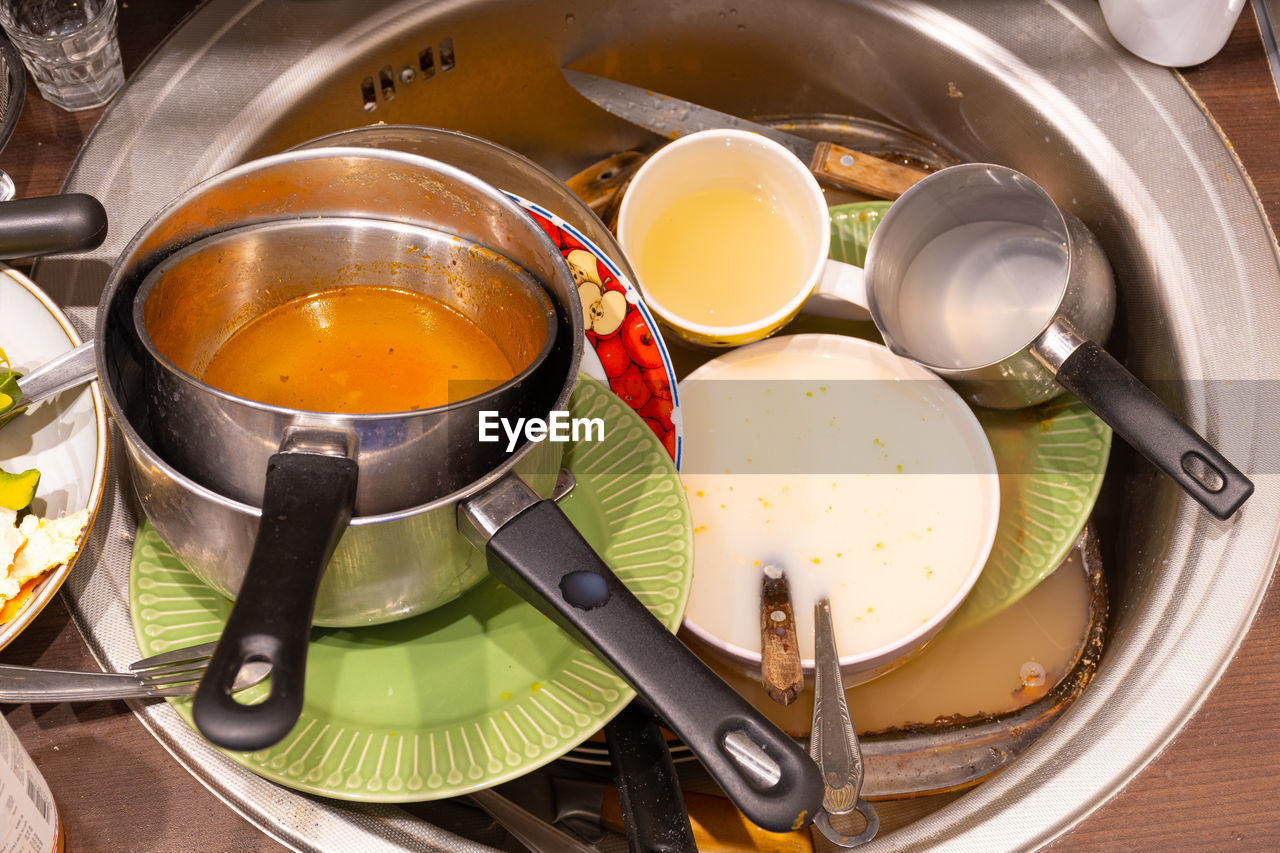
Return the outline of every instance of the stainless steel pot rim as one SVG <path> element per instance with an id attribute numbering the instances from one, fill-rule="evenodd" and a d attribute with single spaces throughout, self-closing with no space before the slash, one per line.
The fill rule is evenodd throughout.
<path id="1" fill-rule="evenodd" d="M 181 193 L 153 215 L 136 233 L 122 251 L 103 288 L 95 320 L 95 338 L 102 341 L 110 307 L 127 278 L 140 282 L 170 255 L 198 240 L 238 226 L 233 224 L 223 228 L 212 228 L 189 239 L 178 239 L 150 257 L 139 259 L 135 257 L 147 239 L 177 210 L 198 196 L 264 168 L 290 162 L 339 157 L 383 159 L 411 166 L 419 165 L 423 161 L 472 188 L 488 189 L 489 185 L 461 169 L 440 161 L 391 149 L 349 146 L 331 146 L 322 148 L 292 150 L 243 163 L 209 177 Z M 493 202 L 513 215 L 528 219 L 528 213 L 499 190 L 493 197 Z M 583 328 L 582 306 L 577 300 L 571 300 L 559 309 L 567 311 L 572 328 Z M 567 274 L 570 270 L 556 246 L 545 232 L 537 237 Z M 579 339 L 572 342 L 573 356 L 570 363 L 576 366 L 580 360 L 583 344 Z M 571 384 L 556 402 L 556 407 L 564 408 L 571 390 Z M 104 365 L 104 353 L 100 347 L 97 360 L 101 376 Z M 113 412 L 117 404 L 111 400 Z"/>
<path id="2" fill-rule="evenodd" d="M 400 124 L 381 124 L 346 129 L 314 138 L 291 147 L 288 151 L 314 150 L 319 147 L 353 147 L 360 148 L 375 147 L 346 142 L 346 140 L 384 136 L 394 140 L 397 134 L 402 134 L 415 141 L 424 141 L 423 136 L 455 139 L 484 148 L 519 161 L 521 167 L 537 174 L 548 182 L 559 184 L 561 180 L 543 167 L 512 149 L 485 138 L 457 130 L 426 125 Z M 503 192 L 508 191 L 503 187 L 498 187 Z M 402 150 L 401 149 L 380 149 L 376 150 Z"/>
<path id="3" fill-rule="evenodd" d="M 271 221 L 222 231 L 190 244 L 166 258 L 145 277 L 134 298 L 135 332 L 151 356 L 169 372 L 185 384 L 195 387 L 201 392 L 246 408 L 268 413 L 297 416 L 316 426 L 375 423 L 410 415 L 442 414 L 478 402 L 497 398 L 524 382 L 543 364 L 555 343 L 557 331 L 556 313 L 543 287 L 532 288 L 535 297 L 544 307 L 547 330 L 543 345 L 532 361 L 511 379 L 482 393 L 448 404 L 420 409 L 378 413 L 341 413 L 300 410 L 277 406 L 238 396 L 206 384 L 199 378 L 177 366 L 157 348 L 143 325 L 138 322 L 149 294 L 169 267 L 222 241 L 244 233 L 279 229 L 283 230 L 348 223 L 376 223 L 380 227 L 407 233 L 422 232 L 428 229 L 404 223 L 367 217 L 345 216 Z"/>
<path id="4" fill-rule="evenodd" d="M 968 162 L 949 166 L 930 175 L 905 191 L 902 198 L 909 199 L 912 195 L 927 191 L 933 182 L 929 179 L 945 174 L 952 176 L 994 171 L 1006 175 L 1022 184 L 1026 190 L 1041 197 L 1054 214 L 1058 232 L 1065 241 L 1069 231 L 1065 216 L 1046 190 L 1031 178 L 1018 170 L 1000 164 L 977 162 Z M 883 315 L 877 305 L 874 288 L 867 287 L 868 307 L 889 348 L 897 354 L 910 359 L 944 376 L 961 371 L 977 371 L 997 365 L 1017 352 L 1011 352 L 996 360 L 978 364 L 967 364 L 960 368 L 934 364 L 915 355 L 893 338 L 885 324 Z M 1028 346 L 1048 329 L 1061 307 L 1071 273 L 1072 261 L 1069 252 L 1054 310 L 1046 317 L 1042 326 L 1023 346 Z M 876 234 L 903 216 L 904 207 L 894 204 L 887 208 Z M 874 267 L 877 243 L 873 235 L 867 250 L 864 268 L 869 271 Z"/>

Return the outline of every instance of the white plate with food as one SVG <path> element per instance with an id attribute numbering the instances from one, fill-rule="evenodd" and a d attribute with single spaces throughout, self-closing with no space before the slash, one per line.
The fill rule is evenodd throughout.
<path id="1" fill-rule="evenodd" d="M 37 469 L 41 474 L 30 506 L 16 515 L 24 528 L 8 532 L 15 519 L 0 511 L 0 541 L 8 544 L 0 549 L 0 602 L 0 650 L 13 640 L 38 614 L 57 591 L 76 563 L 103 495 L 107 468 L 108 435 L 105 404 L 95 382 L 57 395 L 35 405 L 0 428 L 0 468 L 11 474 Z M 60 308 L 26 276 L 0 263 L 0 343 L 14 371 L 24 374 L 82 342 L 79 336 Z M 39 568 L 54 564 L 33 578 L 15 583 L 16 556 L 29 546 L 28 558 L 40 551 Z M 84 524 L 53 526 L 39 524 L 39 519 L 57 520 L 79 513 Z"/>

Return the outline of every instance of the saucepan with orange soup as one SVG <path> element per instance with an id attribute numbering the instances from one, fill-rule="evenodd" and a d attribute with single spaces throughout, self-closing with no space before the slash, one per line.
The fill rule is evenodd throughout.
<path id="1" fill-rule="evenodd" d="M 121 255 L 103 293 L 98 320 L 98 366 L 109 407 L 121 429 L 138 498 L 157 530 L 202 580 L 236 600 L 192 710 L 198 727 L 215 744 L 236 750 L 258 750 L 287 736 L 300 711 L 309 631 L 313 623 L 349 626 L 402 618 L 452 600 L 490 572 L 584 642 L 619 671 L 688 744 L 743 812 L 762 827 L 783 831 L 808 823 L 823 795 L 818 769 L 804 752 L 685 648 L 611 572 L 550 500 L 563 444 L 527 440 L 508 453 L 478 443 L 477 413 L 500 409 L 504 417 L 541 416 L 566 408 L 582 356 L 584 320 L 571 273 L 547 235 L 504 195 L 465 171 L 425 157 L 377 149 L 323 148 L 286 153 L 244 164 L 192 187 L 143 228 Z M 228 687 L 243 662 L 270 660 L 273 686 L 265 702 L 242 706 Z"/>

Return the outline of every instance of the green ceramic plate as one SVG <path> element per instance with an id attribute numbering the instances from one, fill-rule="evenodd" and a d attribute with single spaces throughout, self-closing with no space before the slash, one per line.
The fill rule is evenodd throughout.
<path id="1" fill-rule="evenodd" d="M 253 772 L 291 788 L 342 799 L 385 802 L 418 801 L 454 796 L 498 784 L 552 761 L 595 732 L 631 699 L 634 692 L 611 670 L 522 600 L 494 581 L 487 581 L 456 601 L 409 620 L 361 629 L 315 629 L 308 657 L 306 702 L 298 726 L 280 743 L 264 752 L 227 754 Z M 561 502 L 562 509 L 632 591 L 673 632 L 678 625 L 689 594 L 692 538 L 687 501 L 670 459 L 650 428 L 604 386 L 584 377 L 572 396 L 573 416 L 605 419 L 606 442 L 572 445 L 564 463 L 574 472 L 578 486 Z M 138 642 L 144 656 L 218 637 L 231 606 L 228 601 L 199 582 L 174 556 L 149 524 L 142 525 L 135 541 L 130 577 L 131 612 Z M 190 699 L 169 700 L 190 725 Z M 265 684 L 245 692 L 247 701 L 266 694 Z"/>
<path id="2" fill-rule="evenodd" d="M 1111 431 L 1097 416 L 1068 394 L 1038 407 L 1015 411 L 974 410 L 991 443 L 1000 476 L 1001 510 L 995 545 L 980 578 L 953 620 L 960 625 L 981 621 L 1019 600 L 1065 559 L 1086 522 L 1097 499 L 1110 451 Z M 865 202 L 831 207 L 831 258 L 862 266 L 872 234 L 891 203 Z M 856 334 L 874 336 L 865 324 L 857 324 Z"/>

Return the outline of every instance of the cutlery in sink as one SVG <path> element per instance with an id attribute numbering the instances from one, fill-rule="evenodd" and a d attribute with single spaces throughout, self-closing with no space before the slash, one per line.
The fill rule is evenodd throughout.
<path id="1" fill-rule="evenodd" d="M 766 565 L 763 572 L 761 603 L 761 680 L 770 698 L 784 706 L 794 703 L 803 688 L 803 673 L 786 573 L 775 565 Z"/>
<path id="2" fill-rule="evenodd" d="M 167 652 L 139 660 L 130 666 L 130 671 L 121 673 L 66 671 L 0 664 L 0 703 L 27 703 L 105 700 L 193 695 L 216 644 L 211 642 Z M 261 682 L 271 672 L 268 662 L 249 662 L 242 667 L 235 680 L 233 689 L 239 690 Z"/>
<path id="3" fill-rule="evenodd" d="M 840 671 L 829 599 L 821 598 L 815 605 L 815 689 L 810 745 L 811 756 L 822 770 L 825 792 L 821 810 L 813 823 L 829 841 L 841 848 L 850 848 L 862 845 L 874 839 L 879 830 L 879 818 L 874 808 L 860 796 L 864 770 L 861 751 L 850 715 Z M 830 817 L 847 815 L 855 810 L 862 816 L 864 827 L 860 832 L 846 833 L 831 824 Z"/>

